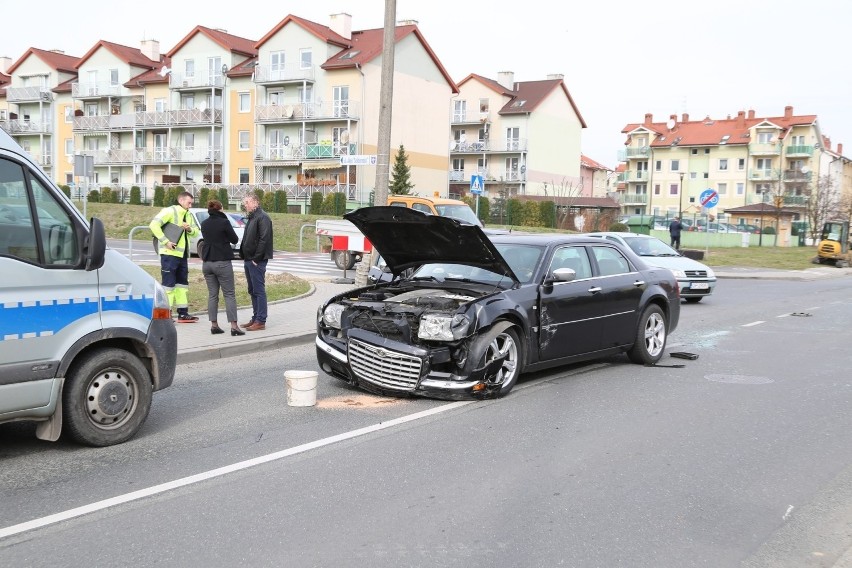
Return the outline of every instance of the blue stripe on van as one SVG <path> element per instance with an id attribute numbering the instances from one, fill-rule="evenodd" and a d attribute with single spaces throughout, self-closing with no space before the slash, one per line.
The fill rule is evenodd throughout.
<path id="1" fill-rule="evenodd" d="M 14 339 L 54 335 L 75 321 L 98 313 L 98 302 L 90 299 L 77 298 L 62 301 L 14 302 L 0 304 L 0 341 Z M 123 311 L 138 314 L 144 317 L 151 317 L 154 303 L 153 298 L 143 296 L 138 298 L 124 297 L 108 297 L 101 298 L 104 311 Z"/>

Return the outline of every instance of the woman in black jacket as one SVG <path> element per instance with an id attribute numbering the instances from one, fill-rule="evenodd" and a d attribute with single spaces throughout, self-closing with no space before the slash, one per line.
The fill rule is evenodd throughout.
<path id="1" fill-rule="evenodd" d="M 231 325 L 231 336 L 246 335 L 238 326 L 233 266 L 233 250 L 231 245 L 240 241 L 227 215 L 222 212 L 222 203 L 217 200 L 209 200 L 208 205 L 208 218 L 202 222 L 200 227 L 204 242 L 200 253 L 204 264 L 202 268 L 208 289 L 208 314 L 211 325 L 211 334 L 225 333 L 223 329 L 219 327 L 217 319 L 220 287 L 225 301 L 227 318 Z"/>

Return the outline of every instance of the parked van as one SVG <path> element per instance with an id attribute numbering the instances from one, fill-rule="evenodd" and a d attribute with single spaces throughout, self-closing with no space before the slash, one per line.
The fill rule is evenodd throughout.
<path id="1" fill-rule="evenodd" d="M 152 277 L 116 250 L 107 249 L 103 223 L 94 217 L 89 224 L 60 189 L 51 182 L 26 153 L 6 132 L 0 130 L 0 422 L 37 421 L 36 437 L 54 442 L 63 433 L 82 444 L 105 446 L 127 441 L 139 430 L 149 413 L 153 392 L 168 387 L 173 382 L 177 353 L 176 332 L 165 291 Z"/>
<path id="2" fill-rule="evenodd" d="M 434 198 L 409 195 L 392 195 L 388 196 L 387 205 L 392 206 L 401 206 L 417 210 L 425 213 L 458 219 L 466 223 L 482 226 L 481 222 L 471 208 L 463 201 L 445 198 Z"/>

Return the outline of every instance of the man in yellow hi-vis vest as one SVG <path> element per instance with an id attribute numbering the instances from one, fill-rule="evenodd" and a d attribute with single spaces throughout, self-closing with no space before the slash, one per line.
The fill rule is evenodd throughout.
<path id="1" fill-rule="evenodd" d="M 161 258 L 161 266 L 162 284 L 166 291 L 171 307 L 177 310 L 177 323 L 193 323 L 198 321 L 198 317 L 190 315 L 188 311 L 188 271 L 189 239 L 200 234 L 200 230 L 188 209 L 192 206 L 194 199 L 190 192 L 182 192 L 178 197 L 178 205 L 164 208 L 156 215 L 149 225 L 151 232 L 159 243 L 158 251 Z M 184 229 L 175 243 L 164 234 L 163 227 L 168 223 L 172 223 Z"/>

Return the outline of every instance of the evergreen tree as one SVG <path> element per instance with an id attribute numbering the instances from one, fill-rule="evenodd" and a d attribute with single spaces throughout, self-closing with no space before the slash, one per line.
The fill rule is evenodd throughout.
<path id="1" fill-rule="evenodd" d="M 410 180 L 411 173 L 410 168 L 407 163 L 408 157 L 405 152 L 403 145 L 400 145 L 396 156 L 389 186 L 389 193 L 393 195 L 409 195 L 414 187 Z"/>

